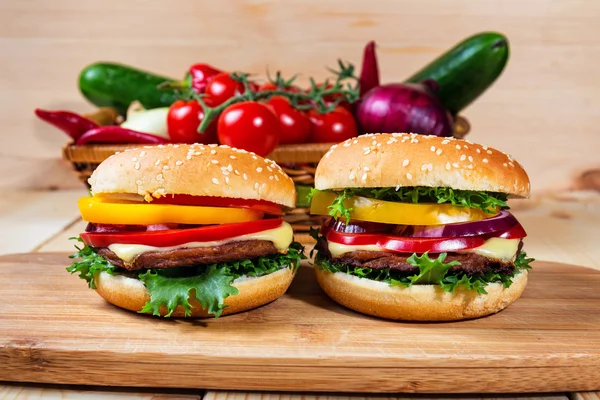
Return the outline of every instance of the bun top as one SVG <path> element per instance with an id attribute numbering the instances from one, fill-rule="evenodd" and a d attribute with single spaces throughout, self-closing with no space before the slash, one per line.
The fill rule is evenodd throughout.
<path id="1" fill-rule="evenodd" d="M 530 193 L 530 182 L 527 174 L 521 165 L 509 155 L 489 147 L 473 143 L 467 140 L 418 134 L 394 133 L 390 134 L 369 134 L 350 139 L 331 147 L 321 160 L 316 170 L 315 187 L 320 190 L 365 187 L 403 187 L 407 186 L 448 187 L 459 190 L 498 192 L 506 193 L 514 197 L 528 197 Z"/>
<path id="2" fill-rule="evenodd" d="M 131 149 L 112 155 L 101 163 L 95 170 L 89 180 L 92 196 L 117 194 L 140 195 L 147 201 L 164 196 L 178 194 L 235 198 L 268 201 L 291 208 L 295 207 L 296 193 L 294 182 L 275 162 L 250 152 L 225 146 L 194 144 L 169 144 Z"/>

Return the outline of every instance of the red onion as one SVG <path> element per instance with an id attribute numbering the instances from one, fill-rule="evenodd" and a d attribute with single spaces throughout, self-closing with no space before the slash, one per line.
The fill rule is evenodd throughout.
<path id="1" fill-rule="evenodd" d="M 413 230 L 412 237 L 432 238 L 447 237 L 455 237 L 478 236 L 501 231 L 505 231 L 510 228 L 519 224 L 517 220 L 512 214 L 502 209 L 499 214 L 493 217 L 487 219 L 471 222 L 432 226 L 413 226 Z"/>
<path id="2" fill-rule="evenodd" d="M 375 48 L 375 42 L 370 40 L 364 48 L 362 68 L 359 81 L 360 85 L 360 95 L 362 96 L 371 89 L 380 85 L 378 63 Z"/>
<path id="3" fill-rule="evenodd" d="M 403 84 L 395 83 L 382 85 L 369 90 L 362 98 L 357 111 L 357 118 L 363 133 L 389 133 L 400 132 L 428 134 L 447 137 L 453 134 L 453 118 L 434 94 L 432 90 L 435 84 L 432 80 L 418 84 Z"/>

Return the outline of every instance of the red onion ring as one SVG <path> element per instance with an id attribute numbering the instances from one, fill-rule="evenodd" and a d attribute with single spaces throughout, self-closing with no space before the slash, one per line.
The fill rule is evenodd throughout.
<path id="1" fill-rule="evenodd" d="M 411 236 L 425 238 L 452 237 L 456 237 L 479 236 L 501 231 L 505 231 L 518 224 L 517 220 L 512 214 L 502 209 L 496 216 L 486 219 L 477 221 L 462 223 L 442 225 L 432 226 L 413 226 L 414 231 Z"/>

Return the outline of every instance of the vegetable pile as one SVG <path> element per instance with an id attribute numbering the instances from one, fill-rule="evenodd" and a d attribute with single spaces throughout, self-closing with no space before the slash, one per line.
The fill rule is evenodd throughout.
<path id="1" fill-rule="evenodd" d="M 357 75 L 353 64 L 339 61 L 336 69 L 329 69 L 333 76 L 321 82 L 309 77 L 307 88 L 297 84 L 296 77 L 286 78 L 279 73 L 263 82 L 259 77 L 238 71 L 225 71 L 205 63 L 198 63 L 189 67 L 183 80 L 176 80 L 121 64 L 103 62 L 90 65 L 79 74 L 79 88 L 83 96 L 93 104 L 102 108 L 93 114 L 83 116 L 67 111 L 36 110 L 36 116 L 66 133 L 76 145 L 103 144 L 219 143 L 254 152 L 265 157 L 279 145 L 306 143 L 335 143 L 366 133 L 408 132 L 449 136 L 454 134 L 458 113 L 484 92 L 500 75 L 508 59 L 508 41 L 502 34 L 485 32 L 467 38 L 401 83 L 380 83 L 380 73 L 375 51 L 375 42 L 370 42 L 365 46 L 361 72 Z"/>

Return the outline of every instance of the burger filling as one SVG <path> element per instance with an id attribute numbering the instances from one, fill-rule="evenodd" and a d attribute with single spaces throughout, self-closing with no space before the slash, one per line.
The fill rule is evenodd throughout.
<path id="1" fill-rule="evenodd" d="M 437 284 L 451 293 L 458 287 L 484 294 L 489 283 L 500 282 L 506 287 L 510 286 L 515 275 L 529 268 L 530 259 L 522 249 L 525 232 L 516 219 L 507 211 L 506 194 L 455 190 L 448 188 L 399 187 L 395 188 L 361 188 L 338 191 L 313 191 L 312 213 L 332 216 L 319 230 L 312 233 L 317 240 L 315 260 L 320 267 L 331 272 L 341 272 L 394 285 L 410 286 L 414 284 Z"/>
<path id="2" fill-rule="evenodd" d="M 189 296 L 194 295 L 208 312 L 218 317 L 225 307 L 225 298 L 239 293 L 232 282 L 241 277 L 260 277 L 285 268 L 296 269 L 304 256 L 302 245 L 293 241 L 292 227 L 281 219 L 281 207 L 272 203 L 237 199 L 205 198 L 191 199 L 187 197 L 169 202 L 164 199 L 153 204 L 129 199 L 82 198 L 79 203 L 81 214 L 88 223 L 87 230 L 76 239 L 84 244 L 71 258 L 79 259 L 66 269 L 86 280 L 90 288 L 96 288 L 98 273 L 119 274 L 142 280 L 150 295 L 150 300 L 141 311 L 159 315 L 162 307 L 166 308 L 168 317 L 180 305 L 188 316 L 191 312 Z"/>

